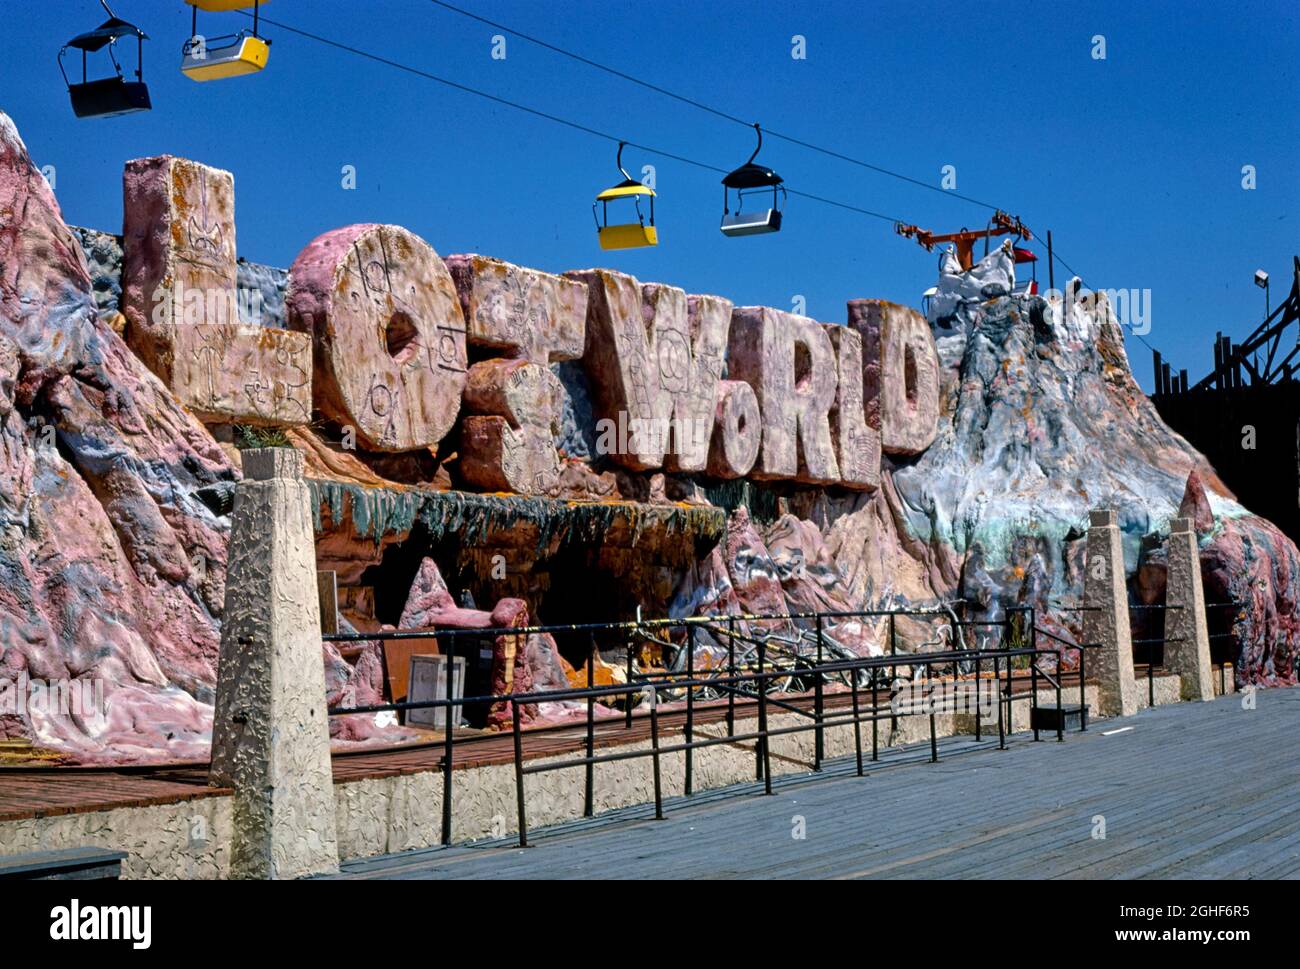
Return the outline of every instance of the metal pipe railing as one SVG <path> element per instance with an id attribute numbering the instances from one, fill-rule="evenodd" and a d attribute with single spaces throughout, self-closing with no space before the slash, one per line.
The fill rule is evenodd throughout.
<path id="1" fill-rule="evenodd" d="M 825 729 L 852 725 L 857 772 L 863 773 L 862 719 L 872 723 L 872 761 L 878 760 L 878 723 L 887 716 L 881 712 L 879 672 L 886 671 L 896 683 L 900 667 L 921 668 L 924 673 L 925 712 L 929 714 L 931 761 L 938 760 L 935 694 L 944 684 L 932 676 L 935 667 L 952 664 L 954 708 L 959 688 L 960 662 L 975 656 L 978 720 L 979 661 L 993 659 L 999 726 L 999 747 L 1005 749 L 1004 701 L 1009 709 L 1017 698 L 1011 691 L 1011 662 L 1018 656 L 1031 657 L 1031 701 L 1037 709 L 1037 656 L 1050 651 L 1021 646 L 979 651 L 959 649 L 899 656 L 894 628 L 897 615 L 943 616 L 940 610 L 894 610 L 772 616 L 728 617 L 729 628 L 746 619 L 767 621 L 803 616 L 817 620 L 819 648 L 815 662 L 799 670 L 801 677 L 814 676 L 813 714 L 767 696 L 774 681 L 789 676 L 791 671 L 768 663 L 766 640 L 757 640 L 757 670 L 737 670 L 733 641 L 729 645 L 726 676 L 698 676 L 694 663 L 696 629 L 718 617 L 700 617 L 632 623 L 407 631 L 334 635 L 322 637 L 336 642 L 423 638 L 455 640 L 462 637 L 521 636 L 540 631 L 587 631 L 590 645 L 586 667 L 586 687 L 455 698 L 452 661 L 448 655 L 446 693 L 442 699 L 369 705 L 329 710 L 331 716 L 435 708 L 447 709 L 442 769 L 443 778 L 442 843 L 450 844 L 456 710 L 475 704 L 507 704 L 510 708 L 520 845 L 528 844 L 524 778 L 532 774 L 577 767 L 584 767 L 584 815 L 591 816 L 595 808 L 594 769 L 597 764 L 646 757 L 652 758 L 657 818 L 663 816 L 661 757 L 681 752 L 685 760 L 685 794 L 693 794 L 693 751 L 721 744 L 755 743 L 756 775 L 769 795 L 772 789 L 770 738 L 815 731 L 815 767 L 823 763 Z M 624 684 L 595 686 L 594 667 L 597 631 L 615 629 L 630 632 L 641 626 L 686 629 L 687 672 L 635 677 Z M 522 708 L 524 704 L 585 699 L 587 708 L 582 758 L 524 766 Z M 649 693 L 651 749 L 597 754 L 595 744 L 595 702 L 605 697 L 625 697 L 629 710 L 640 693 Z M 888 616 L 891 629 L 890 655 L 826 661 L 823 649 L 825 633 L 821 616 L 866 616 Z M 702 689 L 718 690 L 728 697 L 726 736 L 696 738 L 694 693 Z M 683 742 L 666 746 L 661 743 L 659 692 L 669 686 L 686 694 Z M 827 715 L 823 683 L 833 674 L 847 674 L 851 704 L 850 712 Z M 758 729 L 738 735 L 735 728 L 735 697 L 747 685 L 757 696 Z M 768 721 L 769 702 L 803 715 L 808 721 L 773 728 Z M 870 670 L 872 701 L 869 714 L 861 708 L 858 677 Z M 891 684 L 888 717 L 896 727 L 899 715 L 896 687 Z M 1000 664 L 1005 660 L 1008 672 L 1005 684 L 1000 681 Z"/>

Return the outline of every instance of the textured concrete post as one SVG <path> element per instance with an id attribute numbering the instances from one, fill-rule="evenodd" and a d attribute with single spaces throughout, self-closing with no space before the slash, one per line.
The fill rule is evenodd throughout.
<path id="1" fill-rule="evenodd" d="M 1165 629 L 1164 666 L 1180 676 L 1182 699 L 1187 700 L 1211 700 L 1214 694 L 1211 672 L 1211 661 L 1197 535 L 1191 518 L 1173 518 L 1167 549 L 1167 571 L 1166 604 L 1182 608 L 1166 610 Z"/>
<path id="2" fill-rule="evenodd" d="M 1095 665 L 1099 682 L 1099 711 L 1106 716 L 1130 716 L 1138 711 L 1138 694 L 1135 680 L 1121 535 L 1114 510 L 1096 510 L 1090 512 L 1084 594 L 1084 642 L 1100 644 Z M 1091 655 L 1089 669 L 1093 668 Z"/>
<path id="3" fill-rule="evenodd" d="M 234 788 L 234 831 L 231 862 L 232 876 L 247 878 L 292 878 L 338 868 L 335 807 L 330 756 L 310 492 L 302 478 L 303 454 L 289 447 L 243 451 L 244 481 L 237 486 L 232 521 L 213 738 L 210 784 Z"/>

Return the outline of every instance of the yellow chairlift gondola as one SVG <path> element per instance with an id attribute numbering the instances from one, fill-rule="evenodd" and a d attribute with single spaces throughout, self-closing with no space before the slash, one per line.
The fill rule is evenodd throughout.
<path id="1" fill-rule="evenodd" d="M 622 151 L 626 143 L 620 141 L 616 165 L 625 180 L 597 194 L 593 207 L 593 215 L 596 221 L 600 245 L 603 250 L 611 250 L 653 246 L 658 244 L 657 230 L 654 223 L 654 204 L 655 192 L 647 186 L 631 178 L 623 168 L 621 162 Z M 631 198 L 634 202 L 639 220 L 635 223 L 609 225 L 608 220 L 608 202 Z M 649 220 L 648 225 L 641 210 L 640 201 L 642 197 L 649 197 Z M 597 205 L 601 206 L 601 213 L 597 214 Z"/>
<path id="2" fill-rule="evenodd" d="M 782 193 L 782 207 L 788 194 L 784 186 L 782 177 L 773 170 L 754 161 L 762 146 L 762 134 L 760 125 L 755 122 L 754 127 L 758 136 L 758 145 L 746 164 L 726 175 L 722 180 L 724 187 L 724 213 L 720 227 L 723 234 L 732 237 L 777 232 L 782 226 L 782 209 L 778 207 L 777 190 Z M 742 211 L 744 196 L 769 188 L 772 192 L 772 208 L 753 210 L 747 213 Z M 736 189 L 737 209 L 733 214 L 729 207 L 729 191 Z"/>
<path id="3" fill-rule="evenodd" d="M 58 53 L 58 63 L 68 89 L 74 113 L 77 117 L 111 117 L 151 109 L 151 100 L 142 72 L 143 40 L 148 39 L 146 34 L 137 27 L 116 17 L 105 0 L 99 1 L 110 18 L 95 29 L 69 40 Z M 137 56 L 136 81 L 127 81 L 115 54 L 115 44 L 122 37 L 134 37 L 137 41 Z M 92 80 L 88 76 L 88 54 L 106 49 L 116 72 L 114 76 Z M 63 59 L 69 47 L 80 51 L 83 71 L 81 82 L 73 82 L 68 78 Z"/>
<path id="4" fill-rule="evenodd" d="M 269 41 L 258 36 L 258 20 L 261 0 L 185 0 L 192 8 L 192 25 L 191 36 L 183 45 L 181 70 L 187 77 L 200 82 L 234 77 L 260 71 L 266 66 L 269 56 Z M 250 7 L 254 8 L 252 31 L 242 30 L 235 34 L 211 38 L 198 34 L 197 13 L 199 9 L 209 12 L 226 12 Z"/>

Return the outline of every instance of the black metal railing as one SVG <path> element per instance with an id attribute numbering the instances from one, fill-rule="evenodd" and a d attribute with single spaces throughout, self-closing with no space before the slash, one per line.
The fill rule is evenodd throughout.
<path id="1" fill-rule="evenodd" d="M 896 728 L 899 716 L 929 714 L 931 761 L 938 761 L 935 691 L 946 702 L 944 671 L 950 672 L 954 713 L 965 668 L 974 670 L 976 740 L 981 740 L 981 690 L 985 665 L 992 666 L 990 685 L 996 693 L 999 746 L 1004 750 L 1014 702 L 1027 699 L 1038 709 L 1039 656 L 1058 652 L 1007 643 L 1012 618 L 986 622 L 958 620 L 949 608 L 696 617 L 622 622 L 472 629 L 439 629 L 333 634 L 321 638 L 335 643 L 420 639 L 436 640 L 447 660 L 444 698 L 330 709 L 330 716 L 446 709 L 441 768 L 443 784 L 441 841 L 451 844 L 453 772 L 458 711 L 478 705 L 510 711 L 520 845 L 528 843 L 524 778 L 536 773 L 584 767 L 584 816 L 594 813 L 594 768 L 599 764 L 648 757 L 653 761 L 656 818 L 663 815 L 661 757 L 680 753 L 684 758 L 685 794 L 693 794 L 694 751 L 719 745 L 753 743 L 757 780 L 771 793 L 770 742 L 773 737 L 814 733 L 814 771 L 823 768 L 826 729 L 852 725 L 857 773 L 864 773 L 862 724 L 871 725 L 871 761 L 879 760 L 879 723 L 888 718 Z M 454 656 L 458 641 L 586 632 L 589 640 L 585 687 L 454 697 Z M 586 701 L 584 756 L 524 765 L 522 706 L 563 701 Z M 943 618 L 958 632 L 961 625 L 1001 627 L 997 649 L 950 649 L 924 653 L 897 653 L 897 618 Z M 606 697 L 626 703 L 626 728 L 632 725 L 632 709 L 640 699 L 648 700 L 650 749 L 596 753 L 596 703 Z M 836 641 L 830 620 L 887 618 L 890 638 L 889 653 L 880 656 L 826 655 Z M 634 672 L 632 658 L 633 638 L 675 631 L 683 638 L 684 669 Z M 769 636 L 754 634 L 754 624 L 812 622 L 815 648 L 806 656 L 769 656 Z M 627 650 L 627 683 L 595 686 L 596 636 L 601 633 L 621 635 Z M 696 738 L 696 695 L 704 691 L 726 699 L 726 735 Z M 681 742 L 665 745 L 661 739 L 660 698 L 664 693 L 685 696 Z M 726 638 L 728 665 L 701 672 L 695 668 L 695 648 L 700 635 Z M 811 683 L 812 711 L 772 693 L 778 683 Z M 757 702 L 757 728 L 736 733 L 736 699 Z M 1013 695 L 1013 664 L 1025 657 L 1032 676 L 1028 695 Z M 839 684 L 849 695 L 849 712 L 827 712 L 826 696 L 828 684 Z M 923 703 L 902 708 L 897 700 L 903 688 L 914 688 L 919 667 Z M 773 728 L 768 722 L 771 707 L 801 718 L 790 724 Z M 737 662 L 737 644 L 753 640 L 752 661 Z M 1062 720 L 1060 682 L 1048 676 L 1056 687 L 1058 739 Z M 862 693 L 871 691 L 871 708 L 864 708 Z M 889 704 L 883 709 L 880 700 L 887 693 Z"/>

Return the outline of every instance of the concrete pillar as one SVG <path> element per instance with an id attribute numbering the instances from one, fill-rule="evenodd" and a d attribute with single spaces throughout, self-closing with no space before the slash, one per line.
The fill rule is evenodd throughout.
<path id="1" fill-rule="evenodd" d="M 303 454 L 289 447 L 242 451 L 244 479 L 236 488 L 229 548 L 222 637 L 209 783 L 235 789 L 231 871 L 235 878 L 291 878 L 338 869 L 338 855 L 310 490 L 302 478 Z"/>
<path id="2" fill-rule="evenodd" d="M 1192 518 L 1174 518 L 1171 523 L 1171 531 L 1167 548 L 1167 568 L 1166 605 L 1182 607 L 1167 609 L 1165 617 L 1164 667 L 1180 676 L 1182 700 L 1211 700 L 1214 695 L 1208 633 L 1197 537 Z"/>
<path id="3" fill-rule="evenodd" d="M 1090 512 L 1084 590 L 1084 641 L 1101 646 L 1089 656 L 1089 670 L 1096 668 L 1099 685 L 1099 711 L 1106 716 L 1130 716 L 1138 711 L 1138 693 L 1135 680 L 1121 535 L 1115 510 L 1095 510 Z"/>

